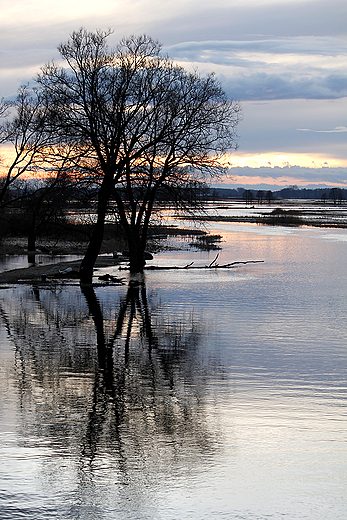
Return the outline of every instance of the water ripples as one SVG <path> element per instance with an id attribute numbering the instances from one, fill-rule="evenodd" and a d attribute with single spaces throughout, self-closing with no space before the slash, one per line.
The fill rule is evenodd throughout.
<path id="1" fill-rule="evenodd" d="M 129 520 L 238 519 L 344 520 L 347 475 L 346 430 L 346 310 L 345 241 L 332 239 L 328 246 L 321 230 L 262 233 L 258 226 L 254 242 L 243 226 L 228 226 L 221 260 L 264 259 L 265 263 L 241 265 L 228 271 L 150 271 L 136 286 L 102 287 L 81 292 L 79 287 L 37 288 L 22 286 L 0 292 L 2 327 L 0 345 L 0 419 L 1 477 L 0 519 Z M 158 255 L 158 262 L 208 262 L 209 254 L 197 252 L 171 253 Z"/>

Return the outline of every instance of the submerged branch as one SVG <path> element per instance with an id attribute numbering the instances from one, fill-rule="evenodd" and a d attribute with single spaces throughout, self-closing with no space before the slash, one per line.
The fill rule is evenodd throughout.
<path id="1" fill-rule="evenodd" d="M 241 264 L 258 263 L 264 263 L 264 260 L 258 260 L 236 261 L 225 264 L 217 264 L 215 263 L 218 257 L 218 254 L 215 259 L 208 265 L 202 266 L 197 266 L 192 262 L 184 266 L 152 266 L 154 265 L 144 267 L 145 270 L 168 270 L 201 269 L 216 269 L 231 268 Z"/>
<path id="2" fill-rule="evenodd" d="M 214 259 L 209 265 L 208 267 L 211 268 L 214 263 L 215 265 L 216 260 L 218 259 L 219 253 L 218 253 Z"/>

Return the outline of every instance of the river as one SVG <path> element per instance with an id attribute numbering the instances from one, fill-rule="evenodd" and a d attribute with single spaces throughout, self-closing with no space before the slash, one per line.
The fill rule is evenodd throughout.
<path id="1" fill-rule="evenodd" d="M 124 278 L 124 285 L 96 284 L 94 288 L 82 291 L 76 283 L 9 286 L 0 289 L 0 422 L 0 516 L 2 520 L 44 520 L 49 519 L 82 520 L 344 520 L 346 516 L 347 474 L 347 384 L 347 229 L 271 227 L 214 222 L 210 232 L 223 235 L 222 249 L 216 263 L 256 260 L 260 263 L 239 264 L 233 268 L 146 271 L 144 277 L 129 278 L 128 272 L 101 268 L 97 274 L 109 272 Z M 152 263 L 162 266 L 208 265 L 217 253 L 188 249 L 158 253 Z"/>

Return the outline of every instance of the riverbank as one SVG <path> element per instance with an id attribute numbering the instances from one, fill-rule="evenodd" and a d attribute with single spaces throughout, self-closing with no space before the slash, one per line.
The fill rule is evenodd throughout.
<path id="1" fill-rule="evenodd" d="M 78 272 L 81 259 L 71 261 L 64 261 L 53 264 L 35 265 L 29 267 L 16 269 L 0 272 L 0 285 L 7 284 L 16 284 L 37 282 L 41 283 L 53 282 L 57 282 L 65 280 L 79 280 Z M 99 256 L 95 265 L 95 268 L 106 267 L 117 265 L 117 261 L 111 255 Z"/>
<path id="2" fill-rule="evenodd" d="M 27 239 L 23 237 L 4 237 L 0 243 L 0 256 L 6 257 L 27 256 L 34 265 L 0 271 L 0 285 L 19 283 L 38 283 L 57 282 L 65 280 L 78 280 L 79 267 L 88 243 L 87 241 L 61 240 L 53 240 L 48 237 L 42 237 L 38 242 L 36 251 L 30 252 L 27 248 Z M 219 249 L 220 236 L 214 235 L 209 235 L 207 231 L 199 229 L 188 229 L 171 226 L 161 226 L 151 229 L 148 250 L 153 254 L 170 249 L 180 249 L 179 242 L 174 245 L 168 240 L 172 237 L 185 239 L 191 237 L 190 245 L 202 249 Z M 125 242 L 116 238 L 106 238 L 103 243 L 94 268 L 117 266 L 121 261 L 126 262 L 122 257 L 115 258 L 113 254 L 116 250 L 120 252 L 125 249 Z M 75 256 L 77 259 L 58 261 L 59 256 Z M 39 263 L 37 259 L 42 255 L 46 256 L 45 263 Z"/>
<path id="3" fill-rule="evenodd" d="M 204 222 L 252 223 L 260 225 L 281 226 L 303 226 L 327 228 L 347 228 L 347 206 L 333 206 L 317 207 L 313 204 L 306 204 L 301 202 L 281 201 L 281 205 L 265 206 L 235 205 L 228 201 L 216 205 L 217 214 L 204 214 Z M 0 271 L 0 284 L 26 283 L 36 281 L 43 282 L 66 279 L 78 279 L 79 265 L 88 244 L 87 240 L 54 240 L 48 237 L 41 237 L 34 254 L 49 254 L 54 258 L 54 264 L 48 260 L 44 265 L 37 264 L 22 268 Z M 151 227 L 148 250 L 153 253 L 173 248 L 180 249 L 179 242 L 172 245 L 171 237 L 180 238 L 186 241 L 191 238 L 191 246 L 208 250 L 219 249 L 220 236 L 210 234 L 206 231 L 198 228 L 190 229 L 177 227 L 173 225 L 163 226 Z M 113 252 L 127 249 L 124 240 L 108 235 L 104 241 L 95 267 L 107 267 L 116 265 L 120 261 L 113 258 Z M 0 242 L 0 255 L 29 255 L 27 248 L 27 239 L 23 237 L 5 237 Z M 58 255 L 73 255 L 77 258 L 72 261 L 57 262 Z M 195 218 L 189 214 L 189 220 L 201 220 L 201 216 Z M 227 214 L 231 208 L 234 214 Z"/>

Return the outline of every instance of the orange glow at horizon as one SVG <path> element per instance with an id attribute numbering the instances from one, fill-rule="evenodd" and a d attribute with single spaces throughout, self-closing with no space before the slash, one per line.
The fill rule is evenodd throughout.
<path id="1" fill-rule="evenodd" d="M 294 166 L 308 168 L 328 168 L 347 167 L 347 159 L 339 159 L 321 154 L 314 154 L 300 153 L 296 154 L 280 153 L 272 153 L 244 154 L 236 152 L 233 155 L 227 156 L 223 162 L 223 165 L 228 166 L 232 169 L 234 167 L 240 167 L 259 168 L 266 167 L 268 168 L 281 167 L 281 168 Z"/>
<path id="2" fill-rule="evenodd" d="M 276 185 L 280 187 L 291 185 L 295 185 L 302 187 L 312 184 L 324 184 L 328 186 L 334 186 L 347 187 L 347 171 L 346 177 L 338 182 L 329 180 L 329 170 L 335 168 L 347 168 L 347 160 L 321 154 L 297 153 L 299 154 L 276 153 L 278 152 L 268 153 L 248 154 L 237 151 L 229 155 L 227 155 L 216 161 L 229 170 L 228 174 L 220 180 L 220 184 L 235 184 L 248 186 L 262 184 Z M 8 144 L 2 144 L 0 154 L 0 178 L 7 175 L 7 168 L 13 159 L 14 155 L 13 146 Z M 33 170 L 22 173 L 20 177 L 24 180 L 32 178 L 42 179 L 51 177 L 51 172 L 45 172 L 41 169 Z M 314 178 L 314 172 L 306 177 L 298 173 L 294 167 L 308 169 L 326 170 L 326 178 L 322 179 L 322 174 L 320 171 L 319 180 Z M 243 175 L 241 168 L 247 168 L 247 175 Z M 162 158 L 158 158 L 158 165 L 162 164 Z M 264 175 L 258 170 L 264 168 Z M 271 169 L 275 169 L 272 177 Z M 283 173 L 278 171 L 278 169 L 283 169 Z M 233 170 L 237 167 L 237 173 Z M 254 169 L 254 175 L 252 175 L 252 169 Z"/>
<path id="3" fill-rule="evenodd" d="M 304 187 L 310 184 L 332 186 L 347 187 L 347 171 L 345 178 L 338 181 L 329 179 L 329 170 L 336 168 L 347 168 L 347 160 L 343 159 L 339 159 L 321 154 L 292 154 L 276 153 L 246 154 L 235 152 L 234 154 L 226 157 L 221 164 L 229 169 L 229 173 L 221 180 L 221 184 L 238 184 L 239 186 L 266 185 L 275 185 L 281 188 L 290 185 L 296 185 L 299 187 Z M 319 177 L 315 178 L 314 171 L 305 178 L 305 169 L 310 170 L 320 170 Z M 322 179 L 322 170 L 326 170 L 326 178 Z M 242 168 L 247 169 L 247 175 L 242 173 Z M 303 168 L 302 174 L 297 170 L 294 168 Z M 264 175 L 258 170 L 264 168 Z M 274 170 L 274 175 L 270 174 L 272 169 Z M 252 175 L 252 169 L 254 169 L 254 175 Z M 284 169 L 282 173 L 279 169 Z"/>

